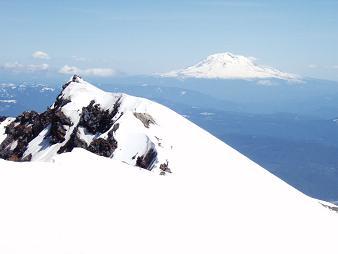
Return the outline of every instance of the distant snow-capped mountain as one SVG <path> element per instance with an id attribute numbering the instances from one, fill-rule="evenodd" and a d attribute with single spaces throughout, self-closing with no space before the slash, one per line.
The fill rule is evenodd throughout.
<path id="1" fill-rule="evenodd" d="M 28 163 L 15 163 L 0 159 L 0 203 L 0 253 L 62 253 L 66 252 L 97 253 L 287 253 L 329 253 L 336 248 L 336 230 L 338 226 L 337 206 L 313 199 L 296 190 L 224 143 L 168 108 L 148 100 L 119 93 L 107 93 L 86 82 L 75 75 L 63 88 L 53 105 L 44 113 L 26 112 L 15 118 L 0 118 L 0 156 L 6 160 L 25 161 L 36 161 Z M 154 173 L 170 176 L 161 179 L 154 177 Z M 45 161 L 55 163 L 35 163 Z"/>
<path id="2" fill-rule="evenodd" d="M 206 78 L 213 79 L 211 78 L 226 79 L 260 79 L 273 78 L 287 80 L 298 80 L 299 78 L 297 75 L 286 73 L 270 67 L 264 66 L 259 65 L 255 63 L 255 59 L 251 57 L 247 57 L 226 52 L 226 53 L 213 54 L 209 56 L 205 59 L 194 65 L 184 69 L 172 71 L 165 73 L 160 76 L 165 77 L 192 78 Z"/>

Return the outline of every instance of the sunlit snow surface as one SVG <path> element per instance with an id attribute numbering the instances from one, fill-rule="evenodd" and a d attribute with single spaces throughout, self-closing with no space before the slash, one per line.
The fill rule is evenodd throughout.
<path id="1" fill-rule="evenodd" d="M 299 77 L 293 74 L 285 73 L 273 68 L 256 64 L 254 58 L 237 55 L 228 52 L 226 53 L 220 53 L 211 55 L 206 58 L 195 65 L 188 67 L 184 69 L 171 71 L 160 76 L 167 77 L 192 78 L 208 78 L 231 79 L 257 79 L 274 78 L 293 81 L 299 81 Z"/>
<path id="2" fill-rule="evenodd" d="M 160 137 L 163 150 L 159 152 L 160 159 L 168 159 L 172 173 L 165 176 L 129 165 L 121 159 L 126 153 L 122 153 L 114 159 L 100 157 L 82 149 L 75 149 L 70 153 L 54 155 L 49 163 L 45 162 L 16 163 L 0 160 L 0 253 L 32 253 L 37 254 L 84 253 L 155 253 L 211 253 L 334 253 L 337 247 L 338 214 L 322 206 L 319 202 L 299 192 L 208 133 L 174 112 L 158 104 L 142 99 L 123 95 L 127 98 L 122 107 L 135 108 L 140 112 L 148 112 L 157 123 L 148 129 L 140 122 L 128 122 L 132 115 L 125 118 L 127 123 L 135 124 L 119 134 L 122 141 L 130 131 L 137 146 L 144 143 L 144 135 Z M 134 149 L 130 138 L 128 144 L 130 151 Z"/>
<path id="3" fill-rule="evenodd" d="M 50 145 L 48 137 L 49 127 L 44 130 L 34 139 L 29 144 L 24 156 L 32 154 L 32 161 L 51 161 L 56 154 L 58 150 L 68 142 L 74 129 L 80 120 L 82 108 L 87 106 L 93 100 L 104 110 L 112 111 L 117 101 L 120 105 L 118 111 L 114 119 L 114 123 L 120 126 L 114 133 L 114 137 L 118 143 L 118 147 L 114 153 L 113 159 L 127 163 L 131 165 L 135 165 L 137 156 L 142 156 L 151 148 L 155 149 L 157 153 L 157 159 L 154 166 L 155 170 L 159 171 L 160 165 L 168 161 L 173 147 L 167 134 L 166 127 L 175 113 L 168 109 L 158 104 L 145 99 L 135 97 L 117 93 L 108 93 L 103 91 L 81 79 L 79 77 L 76 82 L 71 82 L 62 92 L 62 98 L 71 101 L 62 107 L 62 111 L 71 121 L 74 125 L 67 127 L 67 132 L 64 142 Z M 155 119 L 155 123 L 146 128 L 140 120 L 135 117 L 136 113 L 147 114 L 150 112 L 151 117 Z M 88 144 L 93 140 L 94 136 L 79 128 L 79 137 Z M 95 138 L 107 138 L 108 132 L 114 127 L 113 126 L 104 133 L 100 133 Z M 169 125 L 176 130 L 177 126 Z"/>

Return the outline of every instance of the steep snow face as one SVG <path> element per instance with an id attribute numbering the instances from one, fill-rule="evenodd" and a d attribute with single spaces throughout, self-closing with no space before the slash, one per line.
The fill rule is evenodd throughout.
<path id="1" fill-rule="evenodd" d="M 239 55 L 235 55 L 227 52 L 228 53 L 221 53 L 208 56 L 207 58 L 192 66 L 187 68 L 162 74 L 163 77 L 195 78 L 208 78 L 231 79 L 259 79 L 274 78 L 288 80 L 300 80 L 296 75 L 283 72 L 270 67 L 257 65 L 255 62 L 255 59 Z"/>
<path id="2" fill-rule="evenodd" d="M 211 253 L 215 254 L 232 253 L 260 253 L 264 254 L 307 253 L 333 253 L 336 248 L 336 230 L 338 226 L 338 214 L 292 188 L 206 132 L 172 112 L 164 110 L 161 118 L 168 118 L 158 122 L 173 145 L 171 161 L 169 165 L 174 172 L 167 177 L 163 177 L 146 170 L 135 170 L 136 168 L 118 160 L 101 157 L 82 149 L 76 148 L 72 152 L 54 156 L 54 163 L 27 162 L 17 163 L 0 160 L 0 202 L 2 206 L 0 210 L 0 252 L 8 254 L 21 253 L 45 254 L 74 253 L 90 254 L 99 253 L 145 253 L 149 254 L 196 253 Z"/>

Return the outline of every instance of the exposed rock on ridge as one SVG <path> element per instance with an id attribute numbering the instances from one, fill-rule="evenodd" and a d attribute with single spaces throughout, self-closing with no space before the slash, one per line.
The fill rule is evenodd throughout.
<path id="1" fill-rule="evenodd" d="M 57 154 L 71 152 L 75 148 L 85 149 L 100 156 L 115 158 L 132 165 L 149 170 L 157 168 L 159 172 L 171 172 L 163 167 L 165 159 L 158 159 L 158 149 L 163 149 L 162 145 L 156 141 L 158 136 L 148 136 L 152 128 L 157 125 L 155 119 L 146 111 L 136 110 L 142 99 L 134 98 L 121 94 L 112 94 L 104 92 L 84 81 L 79 76 L 74 75 L 69 82 L 62 86 L 62 91 L 57 97 L 53 105 L 44 112 L 40 113 L 34 111 L 24 112 L 6 124 L 2 125 L 5 135 L 0 137 L 0 158 L 13 161 L 20 161 L 41 160 L 48 161 Z M 7 119 L 3 116 L 0 123 Z M 121 106 L 122 102 L 126 105 Z"/>

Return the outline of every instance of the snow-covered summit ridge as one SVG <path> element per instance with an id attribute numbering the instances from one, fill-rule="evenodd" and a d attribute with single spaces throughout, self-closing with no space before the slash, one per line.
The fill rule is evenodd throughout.
<path id="1" fill-rule="evenodd" d="M 105 92 L 82 79 L 75 74 L 65 85 L 53 104 L 48 110 L 40 114 L 33 111 L 23 113 L 15 118 L 4 119 L 0 124 L 0 158 L 13 161 L 53 161 L 55 156 L 67 152 L 71 152 L 75 148 L 82 148 L 98 155 L 118 160 L 133 166 L 159 172 L 163 174 L 170 172 L 169 165 L 170 145 L 159 123 L 163 121 L 158 117 L 166 112 L 171 111 L 156 103 L 143 99 L 119 93 L 111 93 Z"/>
<path id="2" fill-rule="evenodd" d="M 214 54 L 209 56 L 205 59 L 192 66 L 188 67 L 184 69 L 171 71 L 160 76 L 167 77 L 190 78 L 229 79 L 262 79 L 273 78 L 294 81 L 299 81 L 300 77 L 296 75 L 280 71 L 271 67 L 259 65 L 255 63 L 255 58 L 251 57 L 247 57 L 226 52 L 227 53 L 222 53 Z"/>

